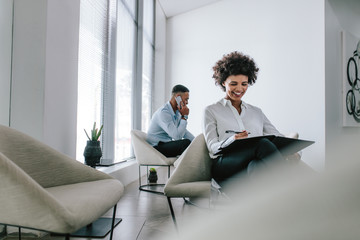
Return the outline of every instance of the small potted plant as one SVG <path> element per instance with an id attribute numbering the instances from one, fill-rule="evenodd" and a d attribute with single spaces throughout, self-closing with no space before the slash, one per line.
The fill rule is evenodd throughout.
<path id="1" fill-rule="evenodd" d="M 101 129 L 96 128 L 96 122 L 94 122 L 90 137 L 89 135 L 85 129 L 84 130 L 88 139 L 87 144 L 84 151 L 85 163 L 87 165 L 94 167 L 100 162 L 100 159 L 102 155 L 102 153 L 99 139 L 103 128 L 103 124 L 100 128 Z"/>
<path id="2" fill-rule="evenodd" d="M 156 184 L 158 179 L 157 172 L 155 168 L 150 168 L 149 173 L 148 180 L 149 184 Z"/>

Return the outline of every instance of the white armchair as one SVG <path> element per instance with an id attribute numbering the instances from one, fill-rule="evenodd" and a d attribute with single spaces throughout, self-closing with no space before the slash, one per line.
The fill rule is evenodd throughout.
<path id="1" fill-rule="evenodd" d="M 18 131 L 5 126 L 0 125 L 0 224 L 40 230 L 53 233 L 64 234 L 68 240 L 70 234 L 85 226 L 89 225 L 114 207 L 110 240 L 112 237 L 117 203 L 122 195 L 124 187 L 121 182 L 106 174 L 85 165 Z"/>
<path id="2" fill-rule="evenodd" d="M 152 146 L 146 141 L 147 134 L 139 130 L 131 130 L 131 139 L 136 159 L 139 165 L 139 190 L 155 193 L 163 194 L 163 192 L 151 189 L 155 186 L 163 186 L 166 184 L 154 184 L 150 185 L 141 183 L 141 167 L 144 166 L 148 167 L 149 166 L 160 166 L 167 167 L 168 171 L 168 179 L 170 176 L 170 168 L 174 163 L 177 159 L 177 157 L 166 157 Z M 147 173 L 148 175 L 148 170 Z"/>
<path id="3" fill-rule="evenodd" d="M 167 197 L 169 206 L 174 223 L 176 227 L 176 220 L 171 201 L 171 198 L 200 197 L 210 197 L 211 187 L 211 164 L 212 162 L 205 142 L 204 135 L 200 133 L 192 142 L 179 158 L 179 162 L 173 173 L 167 183 L 164 189 L 165 196 Z"/>

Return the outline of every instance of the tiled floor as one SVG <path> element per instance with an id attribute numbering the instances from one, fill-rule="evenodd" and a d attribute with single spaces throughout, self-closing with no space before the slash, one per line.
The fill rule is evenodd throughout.
<path id="1" fill-rule="evenodd" d="M 176 232 L 171 216 L 166 196 L 138 190 L 139 181 L 136 181 L 126 186 L 124 195 L 123 195 L 118 204 L 117 216 L 122 218 L 123 220 L 116 228 L 114 235 L 114 239 L 127 239 L 150 240 L 155 240 L 164 239 L 165 235 L 170 235 Z M 185 203 L 183 199 L 171 199 L 176 216 L 179 228 L 179 230 L 186 219 L 191 219 L 193 214 L 200 214 L 208 211 L 208 201 L 206 198 L 196 202 L 201 206 L 198 207 Z M 162 182 L 167 173 L 161 169 L 159 169 L 159 182 Z M 143 183 L 147 180 L 144 178 Z M 112 213 L 108 213 L 110 217 Z"/>
<path id="2" fill-rule="evenodd" d="M 116 240 L 156 240 L 167 239 L 166 236 L 174 234 L 176 231 L 171 216 L 166 196 L 138 190 L 138 181 L 136 181 L 125 187 L 125 192 L 118 203 L 116 217 L 122 218 L 122 222 L 115 228 L 113 239 Z M 193 214 L 197 215 L 208 212 L 209 199 L 198 200 L 199 207 L 187 204 L 181 199 L 172 199 L 173 206 L 176 216 L 180 232 L 181 231 L 181 227 L 187 220 L 192 218 Z M 158 182 L 164 181 L 167 175 L 165 167 L 163 173 L 161 169 L 158 170 L 159 179 Z M 65 238 L 61 237 L 51 237 L 47 235 L 39 239 L 54 240 L 61 240 Z M 112 210 L 105 214 L 106 217 L 112 217 Z M 75 238 L 71 237 L 70 240 L 84 240 L 85 238 Z M 5 239 L 18 239 L 17 235 L 16 237 L 8 237 Z M 22 240 L 35 239 L 33 238 L 24 238 L 23 236 Z M 143 183 L 147 182 L 145 178 L 143 178 Z M 102 239 L 108 240 L 109 236 Z M 91 238 L 87 238 L 85 240 L 90 240 Z"/>

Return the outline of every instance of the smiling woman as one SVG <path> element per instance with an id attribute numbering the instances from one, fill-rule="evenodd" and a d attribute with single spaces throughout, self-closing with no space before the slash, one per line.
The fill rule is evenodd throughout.
<path id="1" fill-rule="evenodd" d="M 229 54 L 223 56 L 223 58 L 217 62 L 213 68 L 214 72 L 213 77 L 216 83 L 225 93 L 225 97 L 216 103 L 206 107 L 203 125 L 204 133 L 206 142 L 210 155 L 213 160 L 212 174 L 216 181 L 222 184 L 244 171 L 251 175 L 257 170 L 276 162 L 284 160 L 284 158 L 274 144 L 266 138 L 262 138 L 247 144 L 241 147 L 225 153 L 221 155 L 216 155 L 220 147 L 235 140 L 266 135 L 281 135 L 279 131 L 275 128 L 259 108 L 246 103 L 242 99 L 249 86 L 255 83 L 259 69 L 256 65 L 253 59 L 246 55 L 235 51 Z"/>

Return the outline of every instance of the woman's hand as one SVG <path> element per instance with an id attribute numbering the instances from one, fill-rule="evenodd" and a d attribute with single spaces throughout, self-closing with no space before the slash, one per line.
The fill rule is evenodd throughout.
<path id="1" fill-rule="evenodd" d="M 248 136 L 248 132 L 247 131 L 243 131 L 243 132 L 238 133 L 234 135 L 235 139 L 235 140 L 240 139 L 247 138 Z"/>

